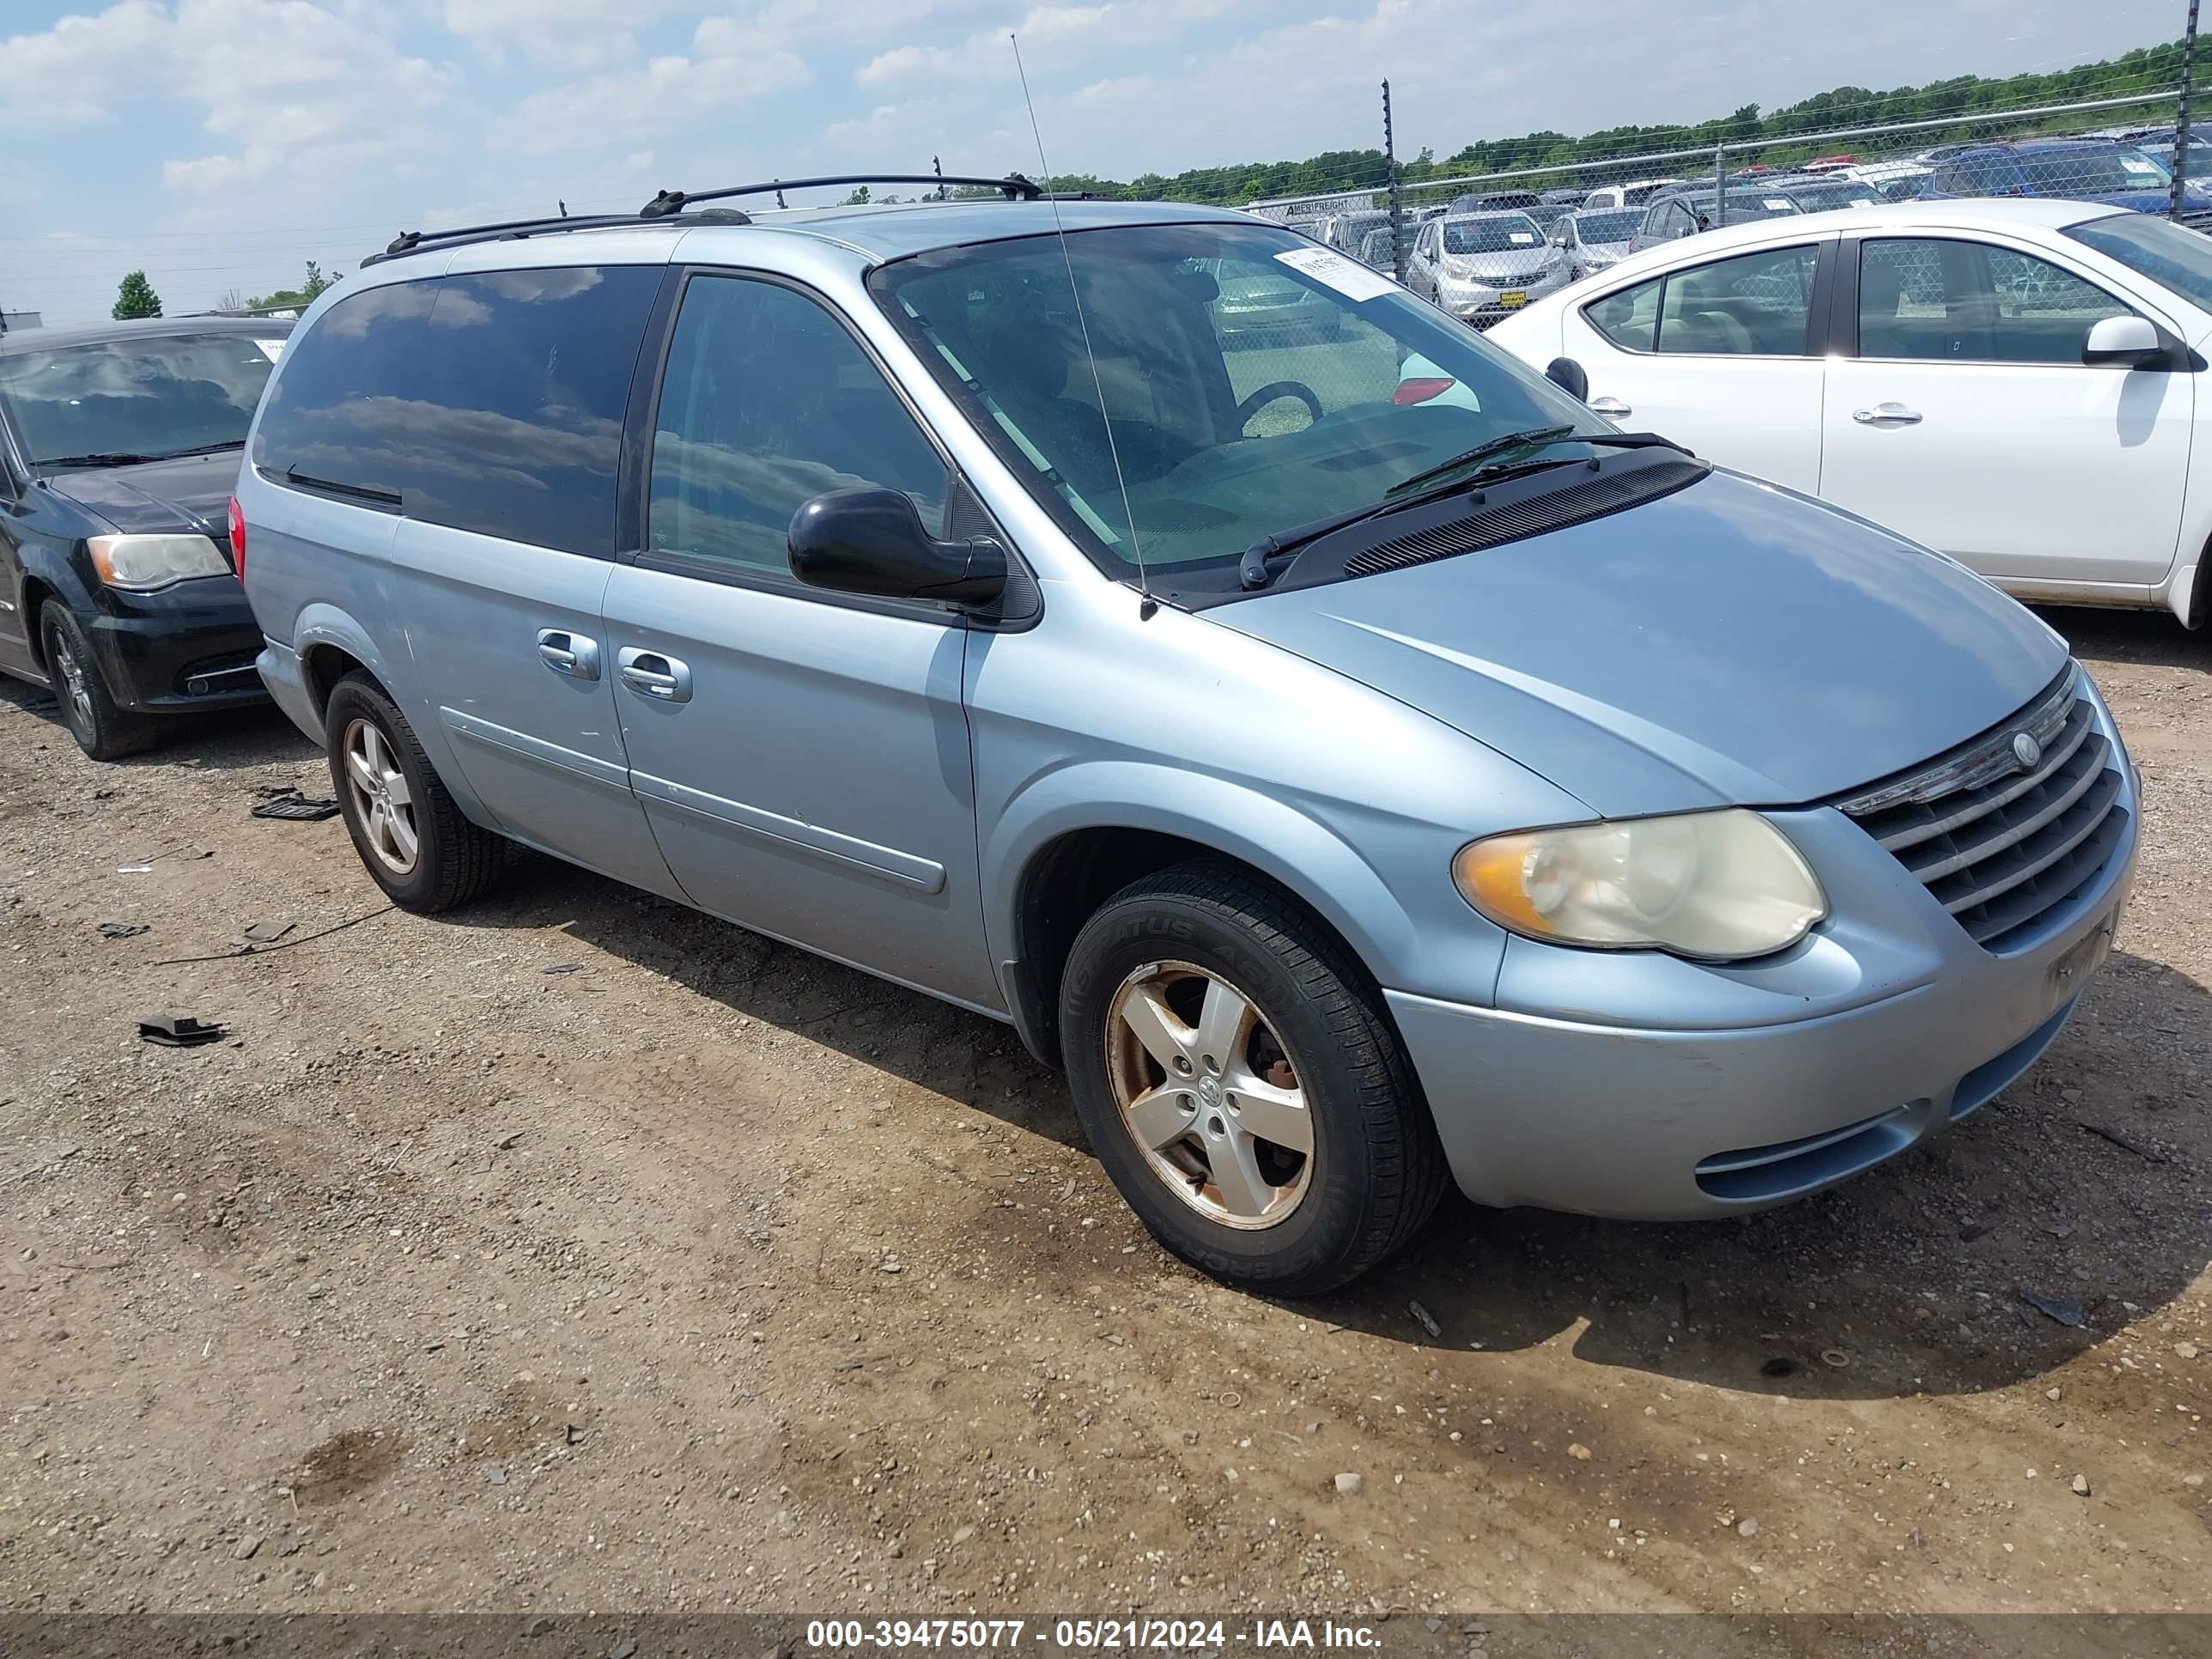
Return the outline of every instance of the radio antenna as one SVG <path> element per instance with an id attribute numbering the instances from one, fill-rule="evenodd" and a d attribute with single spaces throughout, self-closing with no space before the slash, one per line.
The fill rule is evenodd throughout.
<path id="1" fill-rule="evenodd" d="M 1124 511 L 1138 572 L 1141 617 L 1148 619 L 1158 608 L 1151 591 L 1139 532 L 1104 395 L 1103 381 L 1087 326 L 1066 237 L 1043 147 L 1036 114 L 1018 46 L 1018 36 L 1011 32 L 1009 36 L 1036 148 L 1045 198 L 1051 206 L 1058 240 L 1068 278 L 1071 297 L 1087 359 Z"/>

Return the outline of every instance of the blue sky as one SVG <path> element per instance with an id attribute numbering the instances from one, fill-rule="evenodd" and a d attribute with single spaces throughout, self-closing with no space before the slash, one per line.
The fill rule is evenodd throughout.
<path id="1" fill-rule="evenodd" d="M 1401 155 L 1528 131 L 1702 118 L 1752 100 L 1771 108 L 1838 84 L 1886 85 L 2057 67 L 2179 36 L 2185 0 L 1117 0 L 1034 5 L 983 0 L 750 0 L 705 8 L 664 0 L 126 0 L 100 10 L 0 0 L 0 306 L 43 310 L 50 324 L 105 316 L 123 272 L 143 265 L 173 314 L 295 282 L 306 258 L 346 269 L 400 229 L 570 208 L 629 210 L 662 186 L 693 189 L 762 177 L 880 167 L 992 173 L 1036 166 L 1006 35 L 1018 29 L 1054 168 L 1119 176 L 1371 144 L 1378 140 L 1376 82 L 1392 78 Z"/>

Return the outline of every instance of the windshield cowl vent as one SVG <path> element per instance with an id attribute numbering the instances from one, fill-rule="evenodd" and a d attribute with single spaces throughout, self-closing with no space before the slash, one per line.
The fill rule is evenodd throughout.
<path id="1" fill-rule="evenodd" d="M 1609 515 L 1678 491 L 1704 477 L 1712 470 L 1707 462 L 1692 459 L 1673 459 L 1642 465 L 1593 477 L 1585 482 L 1495 507 L 1388 541 L 1346 560 L 1345 574 L 1356 577 L 1381 574 L 1499 545 Z"/>

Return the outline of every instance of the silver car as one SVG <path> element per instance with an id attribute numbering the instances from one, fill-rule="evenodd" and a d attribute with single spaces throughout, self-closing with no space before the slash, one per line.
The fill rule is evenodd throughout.
<path id="1" fill-rule="evenodd" d="M 1459 319 L 1485 327 L 1571 281 L 1569 261 L 1530 216 L 1516 210 L 1453 215 L 1425 224 L 1411 246 L 1407 284 Z"/>
<path id="2" fill-rule="evenodd" d="M 2137 853 L 2136 788 L 2110 714 L 2055 633 L 1964 569 L 1857 519 L 1611 427 L 1389 280 L 1279 225 L 1203 207 L 1006 199 L 744 215 L 659 201 L 647 216 L 412 237 L 317 301 L 294 334 L 258 415 L 231 519 L 270 691 L 327 752 L 348 830 L 371 878 L 401 907 L 437 912 L 483 896 L 518 842 L 1012 1024 L 1035 1054 L 1063 1065 L 1096 1155 L 1158 1239 L 1210 1273 L 1285 1294 L 1316 1292 L 1372 1267 L 1419 1229 L 1449 1177 L 1477 1200 L 1650 1218 L 1724 1216 L 1796 1198 L 1903 1152 L 1986 1103 L 2052 1042 L 2108 950 Z M 1262 279 L 1291 281 L 1336 314 L 1333 339 L 1227 350 L 1218 295 Z"/>
<path id="3" fill-rule="evenodd" d="M 1582 210 L 1565 215 L 1552 226 L 1550 239 L 1566 261 L 1571 282 L 1610 266 L 1630 252 L 1631 242 L 1644 219 L 1644 209 L 1633 207 L 1624 209 Z"/>

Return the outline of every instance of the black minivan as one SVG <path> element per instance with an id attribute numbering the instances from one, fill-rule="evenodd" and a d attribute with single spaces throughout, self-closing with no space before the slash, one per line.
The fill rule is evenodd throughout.
<path id="1" fill-rule="evenodd" d="M 261 637 L 234 570 L 227 508 L 253 410 L 293 323 L 267 319 L 179 318 L 0 333 L 0 671 L 54 689 L 64 725 L 88 756 L 106 761 L 147 748 L 159 735 L 161 714 L 220 709 L 265 698 L 254 664 Z"/>

